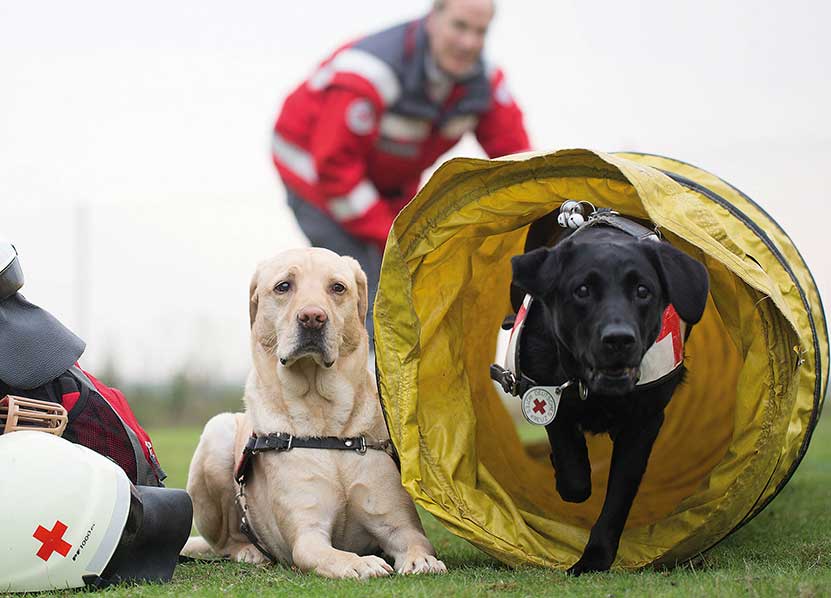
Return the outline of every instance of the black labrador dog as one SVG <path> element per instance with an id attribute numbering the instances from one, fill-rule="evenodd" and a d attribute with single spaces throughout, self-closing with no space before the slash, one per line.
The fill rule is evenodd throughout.
<path id="1" fill-rule="evenodd" d="M 643 475 L 654 443 L 664 419 L 664 410 L 684 375 L 683 365 L 654 384 L 637 386 L 642 358 L 660 333 L 664 309 L 671 303 L 688 329 L 702 318 L 708 293 L 708 276 L 704 265 L 665 242 L 637 237 L 616 228 L 600 225 L 576 231 L 551 248 L 543 247 L 512 258 L 513 284 L 533 297 L 520 342 L 524 373 L 538 385 L 559 385 L 566 381 L 580 381 L 564 391 L 555 419 L 547 427 L 558 494 L 567 502 L 584 502 L 591 494 L 590 466 L 584 433 L 609 433 L 614 445 L 605 501 L 580 560 L 567 571 L 572 574 L 608 570 L 614 561 L 623 529 Z M 576 389 L 581 385 L 588 391 L 586 396 Z"/>

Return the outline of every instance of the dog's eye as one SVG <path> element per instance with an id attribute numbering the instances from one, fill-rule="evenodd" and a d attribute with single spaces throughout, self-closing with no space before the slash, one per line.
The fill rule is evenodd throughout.
<path id="1" fill-rule="evenodd" d="M 590 291 L 588 286 L 584 284 L 577 287 L 574 291 L 575 296 L 582 299 L 586 298 L 590 295 Z"/>
<path id="2" fill-rule="evenodd" d="M 643 299 L 648 299 L 651 295 L 651 291 L 646 286 L 642 285 L 638 285 L 636 292 L 638 298 Z"/>
<path id="3" fill-rule="evenodd" d="M 346 288 L 342 283 L 337 282 L 333 284 L 332 284 L 331 288 L 332 292 L 339 295 L 344 293 L 347 289 Z"/>
<path id="4" fill-rule="evenodd" d="M 287 293 L 291 287 L 291 283 L 287 281 L 282 281 L 275 285 L 274 290 L 276 293 L 281 294 Z"/>

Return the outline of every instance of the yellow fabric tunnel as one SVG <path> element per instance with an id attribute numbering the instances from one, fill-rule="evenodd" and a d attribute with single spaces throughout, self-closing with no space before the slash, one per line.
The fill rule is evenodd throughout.
<path id="1" fill-rule="evenodd" d="M 445 163 L 397 218 L 388 239 L 375 306 L 376 362 L 385 417 L 400 459 L 402 482 L 415 501 L 443 522 L 448 529 L 509 565 L 535 564 L 563 569 L 578 560 L 604 499 L 612 444 L 606 435 L 588 437 L 593 489 L 589 500 L 579 505 L 559 499 L 547 453 L 534 457 L 524 446 L 488 375 L 502 318 L 510 313 L 511 257 L 522 252 L 529 225 L 567 200 L 587 201 L 654 224 L 666 240 L 706 264 L 712 287 L 703 319 L 693 330 L 686 347 L 687 379 L 673 396 L 625 529 L 614 566 L 627 569 L 680 562 L 711 547 L 762 510 L 789 480 L 806 451 L 827 388 L 829 350 L 827 329 L 819 294 L 808 268 L 786 233 L 753 201 L 717 176 L 676 160 L 643 154 L 606 154 L 585 150 L 567 150 L 548 154 L 525 154 L 498 160 L 455 159 Z"/>

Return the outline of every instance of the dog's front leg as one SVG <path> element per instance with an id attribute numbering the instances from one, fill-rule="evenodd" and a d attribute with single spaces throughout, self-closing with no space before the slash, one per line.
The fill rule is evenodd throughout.
<path id="1" fill-rule="evenodd" d="M 379 451 L 371 451 L 352 460 L 355 466 L 354 479 L 348 490 L 347 519 L 368 534 L 386 554 L 394 559 L 395 570 L 401 574 L 444 573 L 446 566 L 436 558 L 435 551 L 425 534 L 412 500 L 401 484 L 398 470 L 391 457 Z"/>
<path id="2" fill-rule="evenodd" d="M 446 565 L 436 557 L 434 549 L 422 530 L 414 507 L 410 504 L 408 509 L 400 513 L 398 517 L 386 517 L 367 526 L 377 539 L 382 550 L 394 559 L 395 570 L 400 574 L 446 573 Z"/>
<path id="3" fill-rule="evenodd" d="M 304 572 L 311 571 L 328 578 L 354 578 L 363 579 L 388 575 L 394 571 L 384 560 L 376 556 L 360 556 L 355 553 L 333 547 L 333 535 L 336 528 L 342 525 L 344 498 L 343 491 L 330 479 L 336 477 L 333 469 L 306 473 L 292 485 L 281 488 L 272 499 L 271 510 L 276 516 L 276 526 L 289 549 L 292 564 Z M 313 462 L 296 461 L 296 471 L 308 471 Z M 288 454 L 280 457 L 298 457 Z"/>
<path id="4" fill-rule="evenodd" d="M 663 422 L 664 415 L 662 411 L 653 415 L 645 421 L 631 422 L 619 432 L 614 441 L 606 498 L 599 517 L 591 531 L 589 540 L 581 558 L 567 571 L 571 574 L 578 575 L 590 571 L 604 571 L 610 568 L 616 556 L 621 534 L 647 465 L 651 450 Z"/>
<path id="5" fill-rule="evenodd" d="M 381 558 L 373 555 L 361 556 L 357 554 L 337 549 L 332 546 L 331 535 L 323 529 L 316 526 L 303 529 L 299 531 L 292 545 L 292 558 L 293 564 L 303 571 L 312 571 L 325 577 L 339 579 L 350 578 L 363 579 L 386 576 L 394 572 L 391 566 Z"/>
<path id="6" fill-rule="evenodd" d="M 378 483 L 372 486 L 361 483 L 353 485 L 350 495 L 350 512 L 376 540 L 383 551 L 394 559 L 396 571 L 401 574 L 445 573 L 446 568 L 443 562 L 437 559 L 433 546 L 425 535 L 412 500 L 397 480 L 398 473 L 391 461 L 385 466 L 391 470 L 387 479 L 391 484 Z"/>
<path id="7" fill-rule="evenodd" d="M 552 451 L 551 461 L 555 471 L 556 488 L 563 501 L 579 503 L 588 499 L 591 494 L 591 470 L 584 433 L 578 429 L 576 422 L 566 417 L 559 417 L 545 427 Z"/>

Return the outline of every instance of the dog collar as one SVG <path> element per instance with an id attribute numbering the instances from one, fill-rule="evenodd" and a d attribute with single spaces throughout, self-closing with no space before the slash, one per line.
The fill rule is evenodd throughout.
<path id="1" fill-rule="evenodd" d="M 574 384 L 578 384 L 578 394 L 583 401 L 588 397 L 588 390 L 582 379 L 572 379 L 556 386 L 540 386 L 521 371 L 521 336 L 534 299 L 527 293 L 516 315 L 511 332 L 503 367 L 494 363 L 490 369 L 491 377 L 501 385 L 505 392 L 521 397 L 521 406 L 524 417 L 531 423 L 542 425 L 548 425 L 555 417 L 563 391 Z M 676 372 L 683 364 L 683 352 L 686 324 L 678 315 L 671 303 L 664 311 L 662 318 L 662 326 L 656 340 L 643 356 L 639 369 L 639 379 L 636 386 L 641 388 L 659 383 Z"/>

